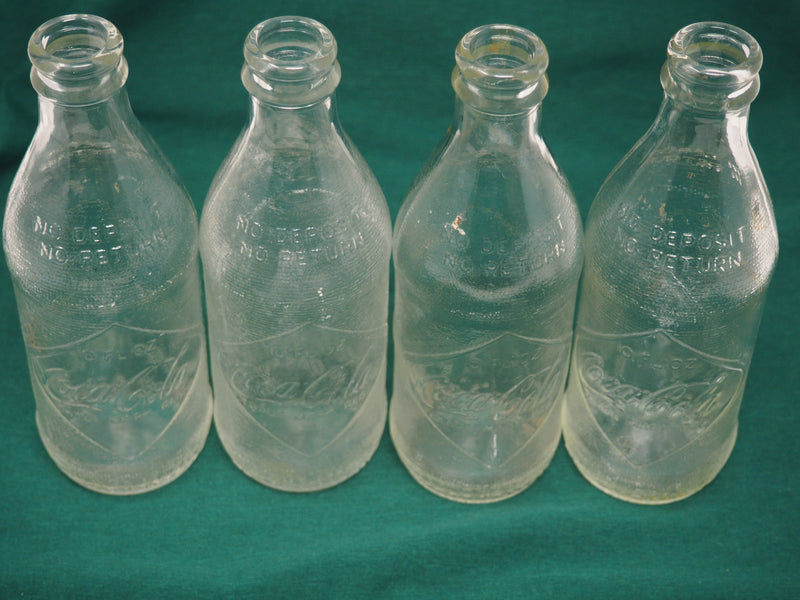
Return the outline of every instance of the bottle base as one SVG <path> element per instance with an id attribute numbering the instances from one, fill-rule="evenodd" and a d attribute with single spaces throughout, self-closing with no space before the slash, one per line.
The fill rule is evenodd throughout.
<path id="1" fill-rule="evenodd" d="M 575 457 L 575 453 L 571 449 L 571 445 L 565 438 L 565 445 L 575 466 L 584 478 L 597 489 L 604 493 L 617 499 L 631 503 L 643 505 L 660 505 L 674 503 L 685 499 L 699 492 L 715 478 L 721 468 L 706 477 L 702 483 L 695 485 L 689 489 L 684 488 L 677 491 L 667 492 L 650 489 L 633 489 L 623 490 L 604 480 L 595 476 L 595 472 L 587 468 Z M 724 459 L 727 460 L 730 450 Z"/>
<path id="2" fill-rule="evenodd" d="M 543 422 L 539 424 L 534 435 L 523 444 L 516 452 L 501 463 L 490 466 L 469 456 L 433 426 L 431 422 L 418 411 L 414 411 L 415 403 L 407 397 L 394 396 L 392 400 L 392 414 L 390 418 L 390 432 L 396 452 L 409 473 L 422 487 L 434 494 L 446 499 L 467 504 L 485 504 L 502 501 L 525 491 L 548 467 L 556 451 L 561 435 L 560 422 L 561 400 L 555 402 Z"/>
<path id="3" fill-rule="evenodd" d="M 377 450 L 385 425 L 387 410 L 385 391 L 379 377 L 373 391 L 349 424 L 333 441 L 314 455 L 307 455 L 281 441 L 255 421 L 234 398 L 220 399 L 215 403 L 215 425 L 222 444 L 233 463 L 246 475 L 260 484 L 283 492 L 300 493 L 313 492 L 331 488 L 351 478 L 364 468 Z"/>
<path id="4" fill-rule="evenodd" d="M 259 466 L 254 465 L 232 447 L 227 446 L 221 435 L 222 444 L 231 460 L 240 471 L 261 485 L 279 491 L 289 493 L 311 493 L 333 488 L 358 474 L 369 462 L 377 449 L 381 438 L 379 434 L 369 449 L 367 455 L 357 462 L 348 465 L 341 470 L 325 472 L 325 476 L 318 479 L 308 480 L 293 479 L 293 469 L 288 467 L 282 468 L 277 467 L 272 469 L 267 473 Z"/>
<path id="5" fill-rule="evenodd" d="M 695 494 L 713 480 L 713 476 L 703 484 L 690 490 L 669 493 L 650 489 L 632 489 L 623 490 L 594 475 L 594 471 L 588 468 L 576 457 L 576 453 L 572 450 L 572 446 L 565 438 L 565 445 L 573 463 L 584 479 L 600 491 L 616 499 L 635 504 L 646 505 L 660 505 L 674 503 L 685 499 Z"/>
<path id="6" fill-rule="evenodd" d="M 587 419 L 574 421 L 571 413 L 570 400 L 566 400 L 563 421 L 563 432 L 566 448 L 577 469 L 586 480 L 599 490 L 617 499 L 636 504 L 649 505 L 667 504 L 683 500 L 700 491 L 714 479 L 725 465 L 734 447 L 737 435 L 737 423 L 729 424 L 724 418 L 714 425 L 728 430 L 726 436 L 713 428 L 688 446 L 649 464 L 637 466 L 629 462 L 611 446 L 603 435 L 594 428 L 579 432 L 573 429 L 577 425 L 583 427 L 592 420 Z M 725 440 L 719 444 L 711 443 L 717 439 Z M 586 439 L 593 440 L 590 447 Z M 701 462 L 697 457 L 706 457 Z"/>
<path id="7" fill-rule="evenodd" d="M 115 462 L 102 465 L 77 462 L 62 453 L 55 444 L 51 443 L 37 411 L 36 421 L 41 439 L 47 453 L 64 475 L 82 487 L 98 493 L 121 496 L 141 494 L 155 490 L 169 484 L 183 474 L 194 462 L 204 447 L 212 421 L 212 404 L 209 396 L 206 412 L 192 436 L 177 453 L 154 463 L 142 464 L 127 462 Z"/>
<path id="8" fill-rule="evenodd" d="M 401 451 L 397 451 L 399 458 L 409 473 L 417 483 L 430 492 L 445 499 L 465 504 L 488 504 L 502 501 L 517 495 L 528 489 L 548 467 L 555 453 L 557 444 L 551 453 L 531 471 L 526 473 L 524 477 L 506 481 L 499 485 L 495 482 L 489 482 L 484 484 L 476 483 L 469 483 L 462 480 L 439 478 L 421 469 Z M 393 442 L 396 435 L 392 434 Z"/>

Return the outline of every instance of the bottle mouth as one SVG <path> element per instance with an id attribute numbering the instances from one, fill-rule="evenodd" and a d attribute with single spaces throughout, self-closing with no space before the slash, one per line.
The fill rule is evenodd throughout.
<path id="1" fill-rule="evenodd" d="M 702 22 L 689 25 L 677 32 L 669 42 L 666 61 L 662 73 L 662 84 L 666 92 L 680 103 L 699 109 L 725 111 L 745 107 L 757 96 L 760 87 L 758 74 L 763 60 L 761 48 L 753 36 L 741 29 L 729 24 L 717 22 Z"/>
<path id="2" fill-rule="evenodd" d="M 244 53 L 245 62 L 242 71 L 242 80 L 247 90 L 256 97 L 266 102 L 291 106 L 301 106 L 313 103 L 333 93 L 339 82 L 341 74 L 337 59 L 337 45 L 332 33 L 324 25 L 310 18 L 295 16 L 284 16 L 270 19 L 259 24 L 251 30 L 245 42 Z"/>
<path id="3" fill-rule="evenodd" d="M 545 97 L 548 87 L 546 72 L 549 62 L 549 56 L 545 45 L 540 38 L 528 30 L 514 25 L 492 24 L 475 28 L 463 37 L 457 47 L 455 54 L 456 66 L 453 73 L 453 86 L 461 100 L 488 112 L 513 113 L 527 109 L 539 103 Z"/>
<path id="4" fill-rule="evenodd" d="M 36 29 L 29 40 L 28 53 L 32 65 L 31 80 L 36 91 L 42 96 L 69 104 L 90 104 L 103 99 L 120 89 L 127 79 L 128 67 L 123 55 L 123 38 L 115 26 L 101 17 L 88 14 L 74 14 L 53 18 Z"/>

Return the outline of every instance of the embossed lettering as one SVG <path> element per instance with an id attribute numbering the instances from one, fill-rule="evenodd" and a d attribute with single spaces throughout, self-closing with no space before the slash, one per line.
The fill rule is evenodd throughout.
<path id="1" fill-rule="evenodd" d="M 188 394 L 199 366 L 202 349 L 201 329 L 196 328 L 178 331 L 149 331 L 113 324 L 105 330 L 82 340 L 56 347 L 31 346 L 30 353 L 35 389 L 66 419 L 87 437 L 114 455 L 132 457 L 146 450 L 167 428 Z M 119 435 L 130 427 L 136 435 Z"/>
<path id="2" fill-rule="evenodd" d="M 446 354 L 423 354 L 406 352 L 402 358 L 409 373 L 413 396 L 423 413 L 461 450 L 489 467 L 502 464 L 533 436 L 555 402 L 566 376 L 569 339 L 540 340 L 507 333 L 474 348 Z"/>
<path id="3" fill-rule="evenodd" d="M 442 230 L 442 240 L 448 249 L 443 256 L 446 265 L 466 276 L 496 279 L 525 276 L 554 263 L 567 253 L 566 243 L 563 238 L 564 227 L 560 215 L 556 215 L 553 226 L 539 229 L 535 232 L 516 237 L 504 236 L 493 238 L 485 235 L 473 241 L 465 232 L 454 234 L 455 229 L 448 224 Z M 475 251 L 479 251 L 480 258 L 473 256 Z M 463 218 L 458 224 L 464 223 Z"/>
<path id="4" fill-rule="evenodd" d="M 312 225 L 292 228 L 282 227 L 270 227 L 250 217 L 241 214 L 236 216 L 235 230 L 245 239 L 239 239 L 239 256 L 260 262 L 275 261 L 300 267 L 321 261 L 330 262 L 361 248 L 365 241 L 363 232 L 358 228 L 362 215 L 359 209 L 320 226 Z"/>
<path id="5" fill-rule="evenodd" d="M 647 240 L 643 243 L 639 238 L 620 229 L 617 234 L 619 243 L 627 254 L 647 256 L 653 268 L 670 270 L 680 275 L 685 274 L 724 273 L 742 267 L 743 263 L 743 254 L 739 246 L 745 243 L 746 237 L 745 227 L 740 227 L 731 232 L 720 234 L 705 233 L 698 235 L 691 232 L 682 232 L 666 229 L 660 225 L 653 225 Z"/>
<path id="6" fill-rule="evenodd" d="M 307 324 L 287 333 L 257 341 L 244 343 L 221 343 L 216 357 L 233 396 L 250 415 L 277 438 L 302 453 L 312 455 L 322 451 L 352 420 L 376 384 L 384 363 L 385 328 L 365 331 L 343 331 Z"/>
<path id="7" fill-rule="evenodd" d="M 43 237 L 47 237 L 55 239 L 59 239 L 61 235 L 61 226 L 58 224 L 53 222 L 49 222 L 38 215 L 35 217 L 33 231 L 39 234 Z"/>
<path id="8" fill-rule="evenodd" d="M 63 264 L 67 262 L 68 258 L 66 249 L 61 246 L 54 246 L 41 241 L 40 252 L 40 256 L 47 258 L 48 260 Z"/>
<path id="9" fill-rule="evenodd" d="M 601 430 L 631 463 L 639 465 L 651 462 L 690 443 L 711 425 L 742 390 L 743 369 L 740 363 L 707 355 L 679 341 L 663 330 L 621 335 L 600 335 L 582 328 L 577 332 L 575 345 L 577 377 L 589 407 Z"/>

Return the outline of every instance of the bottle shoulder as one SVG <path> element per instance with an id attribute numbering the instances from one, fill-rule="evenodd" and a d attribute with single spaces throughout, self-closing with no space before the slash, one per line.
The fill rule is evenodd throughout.
<path id="1" fill-rule="evenodd" d="M 600 259 L 613 253 L 597 251 L 612 240 L 628 237 L 630 244 L 663 240 L 667 245 L 666 250 L 688 250 L 702 246 L 709 251 L 729 247 L 737 240 L 751 252 L 777 256 L 777 232 L 771 200 L 762 173 L 749 146 L 739 153 L 717 153 L 687 148 L 681 149 L 642 146 L 637 147 L 612 172 L 598 192 L 588 215 L 586 232 L 587 252 Z"/>
<path id="2" fill-rule="evenodd" d="M 320 190 L 327 192 L 340 192 L 357 197 L 362 197 L 380 209 L 386 204 L 381 189 L 370 168 L 344 133 L 338 130 L 321 138 L 274 138 L 261 128 L 254 128 L 251 122 L 240 134 L 218 170 L 207 195 L 205 204 L 217 211 L 217 205 L 227 205 L 242 197 L 272 195 L 297 195 Z"/>
<path id="3" fill-rule="evenodd" d="M 5 212 L 3 239 L 9 267 L 19 286 L 36 285 L 36 280 L 45 279 L 65 291 L 93 287 L 128 286 L 133 280 L 139 287 L 157 289 L 187 268 L 197 255 L 197 218 L 194 207 L 185 189 L 168 168 L 152 156 L 137 156 L 107 148 L 92 146 L 49 155 L 28 153 L 12 184 Z"/>
<path id="4" fill-rule="evenodd" d="M 485 193 L 474 188 L 471 194 L 454 192 L 453 186 L 417 187 L 418 196 L 406 199 L 409 207 L 395 226 L 393 258 L 397 275 L 398 299 L 404 295 L 449 297 L 454 304 L 473 303 L 520 302 L 533 312 L 540 304 L 552 301 L 554 290 L 572 290 L 578 279 L 583 259 L 582 229 L 578 210 L 567 187 L 544 190 L 539 186 L 527 186 L 518 182 L 511 188 L 496 188 Z"/>
<path id="5" fill-rule="evenodd" d="M 245 133 L 239 139 L 212 183 L 201 217 L 200 242 L 210 319 L 226 337 L 240 331 L 245 337 L 290 329 L 311 322 L 344 329 L 357 329 L 385 323 L 391 241 L 391 222 L 387 203 L 376 180 L 359 155 L 338 144 L 334 154 L 305 141 L 289 144 L 258 144 Z"/>
<path id="6" fill-rule="evenodd" d="M 415 255 L 422 248 L 433 248 L 440 244 L 451 245 L 455 239 L 461 247 L 465 242 L 476 243 L 479 238 L 492 246 L 492 239 L 513 241 L 519 249 L 519 239 L 526 239 L 530 242 L 521 244 L 534 251 L 538 239 L 545 243 L 556 237 L 564 239 L 566 245 L 579 254 L 582 240 L 582 226 L 574 195 L 566 179 L 553 161 L 537 156 L 535 160 L 509 152 L 472 153 L 469 157 L 452 157 L 445 151 L 421 172 L 404 201 L 395 224 L 394 243 L 396 256 L 401 263 L 407 254 Z"/>
<path id="7" fill-rule="evenodd" d="M 449 210 L 461 210 L 473 203 L 492 204 L 499 206 L 515 202 L 517 198 L 542 203 L 575 203 L 574 196 L 567 179 L 540 137 L 532 138 L 521 144 L 473 140 L 457 131 L 448 133 L 437 149 L 420 170 L 405 199 L 398 216 L 398 222 L 402 222 L 406 215 L 439 207 Z"/>
<path id="8" fill-rule="evenodd" d="M 274 288 L 278 279 L 287 291 L 303 284 L 307 294 L 313 281 L 344 287 L 346 277 L 359 282 L 387 269 L 391 247 L 391 222 L 387 203 L 375 178 L 357 152 L 347 150 L 343 138 L 333 154 L 312 144 L 298 143 L 278 145 L 257 143 L 244 132 L 217 173 L 207 197 L 201 218 L 200 243 L 207 280 L 234 289 L 246 279 L 254 286 Z"/>
<path id="9" fill-rule="evenodd" d="M 391 223 L 388 206 L 379 184 L 364 160 L 345 138 L 339 137 L 333 148 L 299 140 L 280 143 L 254 135 L 246 129 L 236 142 L 215 176 L 206 198 L 201 221 L 202 236 L 210 243 L 225 243 L 223 230 L 245 227 L 247 222 L 256 222 L 259 226 L 283 230 L 322 226 L 348 219 L 365 220 L 370 229 L 391 236 Z"/>
<path id="10" fill-rule="evenodd" d="M 648 162 L 629 177 L 612 176 L 600 190 L 589 214 L 586 231 L 586 258 L 581 295 L 585 300 L 582 313 L 587 325 L 601 331 L 621 329 L 634 331 L 654 329 L 695 331 L 708 338 L 736 323 L 743 327 L 753 319 L 771 279 L 778 255 L 778 238 L 770 199 L 759 173 L 749 172 L 695 153 L 684 153 L 674 159 Z"/>

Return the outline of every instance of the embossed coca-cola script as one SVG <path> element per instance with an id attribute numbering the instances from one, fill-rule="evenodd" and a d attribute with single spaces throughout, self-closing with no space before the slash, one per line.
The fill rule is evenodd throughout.
<path id="1" fill-rule="evenodd" d="M 190 390 L 202 358 L 203 336 L 200 326 L 178 331 L 154 331 L 115 324 L 102 331 L 72 343 L 53 347 L 30 347 L 34 388 L 82 435 L 115 456 L 133 458 L 146 451 L 170 424 Z"/>

